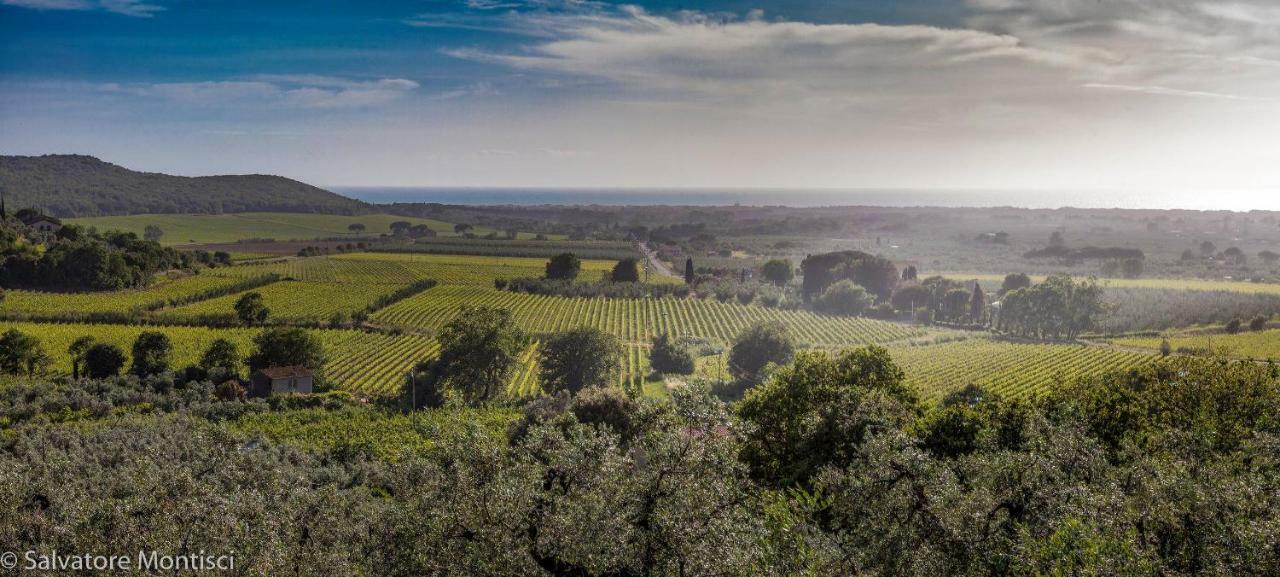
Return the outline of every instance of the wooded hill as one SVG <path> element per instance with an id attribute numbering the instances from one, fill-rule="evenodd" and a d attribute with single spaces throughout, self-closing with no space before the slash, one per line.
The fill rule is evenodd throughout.
<path id="1" fill-rule="evenodd" d="M 333 214 L 356 214 L 369 211 L 367 204 L 300 182 L 279 176 L 263 175 L 240 175 L 185 177 L 135 171 L 83 155 L 47 155 L 43 156 L 0 156 L 0 187 L 10 210 L 31 206 L 57 217 L 77 217 L 153 213 L 301 212 Z"/>

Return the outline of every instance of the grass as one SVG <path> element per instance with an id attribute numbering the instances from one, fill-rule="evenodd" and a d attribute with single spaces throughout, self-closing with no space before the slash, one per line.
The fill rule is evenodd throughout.
<path id="1" fill-rule="evenodd" d="M 424 223 L 441 236 L 456 236 L 453 224 L 442 221 L 383 214 L 353 216 L 289 213 L 237 213 L 217 215 L 155 214 L 68 219 L 72 223 L 95 227 L 100 230 L 119 230 L 137 233 L 140 237 L 148 225 L 158 226 L 164 233 L 160 240 L 163 244 L 172 245 L 234 242 L 238 240 L 269 238 L 280 240 L 355 237 L 347 227 L 356 223 L 365 225 L 364 235 L 377 235 L 389 232 L 391 222 L 405 221 L 415 225 Z M 471 231 L 482 236 L 495 230 L 484 227 L 476 227 Z M 523 233 L 518 238 L 533 238 L 533 234 Z"/>

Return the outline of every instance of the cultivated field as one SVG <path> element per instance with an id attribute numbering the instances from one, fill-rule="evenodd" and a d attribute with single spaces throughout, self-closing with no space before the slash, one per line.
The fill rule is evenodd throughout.
<path id="1" fill-rule="evenodd" d="M 298 280 L 316 282 L 391 284 L 407 284 L 426 278 L 435 279 L 443 285 L 458 285 L 492 288 L 494 280 L 522 277 L 536 277 L 544 274 L 546 258 L 388 253 L 351 253 L 324 257 L 317 257 L 239 266 L 212 270 L 210 274 L 226 276 L 251 277 L 271 273 Z M 614 261 L 598 260 L 583 260 L 580 280 L 596 280 L 614 266 Z M 675 280 L 655 275 L 652 280 L 656 282 L 675 282 Z"/>
<path id="2" fill-rule="evenodd" d="M 1154 362 L 1159 358 L 1155 355 L 1123 351 L 1085 345 L 1026 343 L 1009 342 L 983 337 L 977 337 L 961 341 L 921 346 L 889 346 L 893 360 L 903 368 L 909 382 L 916 386 L 923 398 L 930 401 L 939 401 L 947 394 L 970 384 L 975 384 L 1000 395 L 1012 398 L 1030 398 L 1044 393 L 1059 383 L 1068 382 L 1080 377 L 1091 377 L 1113 371 L 1131 369 Z"/>
<path id="3" fill-rule="evenodd" d="M 1236 334 L 1223 334 L 1216 330 L 1186 330 L 1170 332 L 1167 336 L 1172 350 L 1209 350 L 1230 356 L 1245 357 L 1260 360 L 1280 360 L 1280 330 L 1270 330 L 1258 332 L 1244 332 Z M 1157 351 L 1165 337 L 1133 337 L 1111 340 L 1114 345 L 1140 348 Z"/>
<path id="4" fill-rule="evenodd" d="M 218 215 L 157 214 L 69 219 L 74 223 L 103 230 L 119 230 L 136 233 L 141 236 L 148 225 L 158 226 L 164 233 L 159 242 L 171 245 L 233 242 L 243 239 L 260 239 L 269 238 L 279 240 L 356 237 L 348 227 L 353 224 L 362 224 L 366 227 L 362 235 L 376 236 L 390 231 L 390 223 L 398 221 L 425 224 L 442 236 L 456 236 L 453 224 L 437 220 L 406 217 L 384 214 L 352 216 L 288 213 L 239 213 Z M 481 235 L 496 231 L 482 227 L 475 227 L 471 232 Z M 519 238 L 533 238 L 532 234 L 522 233 Z"/>
<path id="5" fill-rule="evenodd" d="M 97 293 L 57 293 L 17 290 L 6 290 L 0 305 L 0 313 L 22 315 L 43 315 L 109 313 L 122 313 L 157 308 L 171 302 L 233 285 L 256 275 L 245 275 L 241 277 L 225 277 L 207 273 L 170 280 L 162 280 L 145 289 L 128 290 Z"/>
<path id="6" fill-rule="evenodd" d="M 888 342 L 926 335 L 923 329 L 906 325 L 862 318 L 824 316 L 805 311 L 789 311 L 710 300 L 663 298 L 653 299 L 597 299 L 534 295 L 463 286 L 440 286 L 396 303 L 376 313 L 370 320 L 375 324 L 409 330 L 435 331 L 449 321 L 464 305 L 481 305 L 510 309 L 519 327 L 533 333 L 550 333 L 583 326 L 599 328 L 629 342 L 645 342 L 663 332 L 676 336 L 690 336 L 727 342 L 753 323 L 764 320 L 779 320 L 790 329 L 800 342 L 814 346 L 846 346 Z"/>

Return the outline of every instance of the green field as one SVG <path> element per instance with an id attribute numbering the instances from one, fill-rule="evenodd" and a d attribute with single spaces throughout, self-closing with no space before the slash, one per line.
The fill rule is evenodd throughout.
<path id="1" fill-rule="evenodd" d="M 1280 283 L 1260 283 L 1226 280 L 1150 278 L 1123 279 L 1119 278 L 1100 278 L 1099 282 L 1105 287 L 1202 291 L 1220 291 L 1253 294 L 1280 294 Z M 924 276 L 938 275 L 957 280 L 968 281 L 976 280 L 987 286 L 998 288 L 1004 279 L 1004 275 L 980 273 L 966 273 L 944 272 L 942 273 L 930 273 Z M 1044 275 L 1029 275 L 1033 282 L 1040 282 L 1044 280 Z M 1086 277 L 1078 277 L 1078 281 Z"/>
<path id="2" fill-rule="evenodd" d="M 252 289 L 262 295 L 274 321 L 320 323 L 366 309 L 381 297 L 424 279 L 435 279 L 439 285 L 379 309 L 368 320 L 375 333 L 352 330 L 315 330 L 328 350 L 327 375 L 337 386 L 362 393 L 387 394 L 397 391 L 411 365 L 436 355 L 437 345 L 431 336 L 466 306 L 486 305 L 511 310 L 518 327 L 538 336 L 583 326 L 599 328 L 622 339 L 627 348 L 618 385 L 639 385 L 649 394 L 666 394 L 662 382 L 642 383 L 648 372 L 648 343 L 660 332 L 725 344 L 754 322 L 776 320 L 787 326 L 802 347 L 830 350 L 870 344 L 885 344 L 925 399 L 933 401 L 968 384 L 978 384 L 1009 397 L 1029 397 L 1043 392 L 1059 381 L 1150 363 L 1157 357 L 1137 352 L 1075 345 L 1011 343 L 978 336 L 954 340 L 959 333 L 871 319 L 842 317 L 693 298 L 606 299 L 561 297 L 500 291 L 492 287 L 495 279 L 542 276 L 545 258 L 408 253 L 349 253 L 322 257 L 272 259 L 259 263 L 212 269 L 195 276 L 165 281 L 149 289 L 95 294 L 51 294 L 9 290 L 1 309 L 8 313 L 53 315 L 66 312 L 143 312 L 173 301 L 272 273 L 286 279 Z M 70 372 L 65 348 L 75 337 L 90 334 L 128 349 L 142 326 L 9 323 L 40 337 L 55 359 L 57 372 Z M 238 343 L 246 353 L 255 328 L 160 327 L 175 341 L 175 366 L 193 363 L 209 342 L 222 335 Z M 210 315 L 230 316 L 241 292 L 150 312 L 153 320 L 188 324 Z M 1230 346 L 1243 355 L 1267 357 L 1280 353 L 1280 330 L 1264 333 L 1215 338 L 1215 344 Z M 539 394 L 536 343 L 525 351 L 507 392 L 515 398 Z M 614 260 L 585 260 L 580 280 L 594 280 L 612 269 Z M 1155 350 L 1160 339 L 1131 339 L 1117 344 Z M 1174 338 L 1174 346 L 1198 346 L 1204 338 L 1190 335 Z M 670 278 L 654 276 L 654 282 L 679 282 Z M 1235 283 L 1253 288 L 1270 286 Z"/>
<path id="3" fill-rule="evenodd" d="M 887 348 L 893 360 L 905 373 L 906 381 L 914 387 L 926 403 L 939 403 L 946 395 L 972 384 L 1007 398 L 1029 399 L 1044 394 L 1060 383 L 1143 366 L 1158 361 L 1157 355 L 1082 345 L 1007 342 L 982 335 L 934 344 L 888 344 Z M 724 354 L 699 358 L 696 377 L 713 381 L 729 378 Z"/>
<path id="4" fill-rule="evenodd" d="M 1214 330 L 1186 330 L 1170 332 L 1166 335 L 1173 350 L 1185 349 L 1206 350 L 1211 348 L 1215 352 L 1230 356 L 1243 357 L 1260 360 L 1280 360 L 1280 330 L 1269 330 L 1257 332 L 1244 332 L 1236 334 L 1227 334 Z M 1133 347 L 1158 351 L 1165 337 L 1135 337 L 1116 339 L 1109 341 L 1118 346 Z"/>
<path id="5" fill-rule="evenodd" d="M 424 278 L 434 279 L 443 284 L 492 288 L 494 280 L 522 277 L 540 277 L 545 273 L 546 258 L 387 253 L 350 253 L 325 257 L 316 257 L 215 269 L 210 274 L 225 276 L 252 277 L 270 273 L 303 281 L 393 284 L 408 284 Z M 583 260 L 580 280 L 595 280 L 613 268 L 615 262 L 603 260 Z M 678 282 L 674 278 L 655 276 L 651 279 L 655 282 Z"/>
<path id="6" fill-rule="evenodd" d="M 1008 398 L 1031 398 L 1042 394 L 1061 382 L 1139 367 L 1156 361 L 1158 356 L 1084 345 L 1064 344 L 1017 343 L 979 337 L 961 341 L 919 346 L 889 346 L 893 358 L 906 373 L 908 382 L 914 385 L 925 400 L 938 401 L 947 394 L 970 384 L 975 384 Z"/>
<path id="7" fill-rule="evenodd" d="M 456 236 L 453 224 L 437 220 L 405 217 L 386 214 L 351 216 L 291 213 L 238 213 L 218 215 L 156 214 L 68 219 L 73 223 L 104 230 L 119 230 L 136 233 L 141 236 L 148 225 L 158 226 L 164 233 L 159 242 L 170 245 L 216 243 L 226 243 L 246 239 L 305 240 L 309 239 L 355 237 L 347 227 L 357 223 L 365 225 L 364 235 L 376 236 L 390 231 L 390 223 L 403 220 L 415 224 L 425 224 L 442 236 Z M 475 227 L 471 232 L 482 235 L 495 231 L 484 227 Z M 532 234 L 522 233 L 519 238 L 534 238 Z"/>

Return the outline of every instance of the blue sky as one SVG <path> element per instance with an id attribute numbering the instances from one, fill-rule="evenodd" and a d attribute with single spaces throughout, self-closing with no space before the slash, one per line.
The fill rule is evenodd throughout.
<path id="1" fill-rule="evenodd" d="M 84 152 L 137 169 L 189 174 L 270 172 L 327 185 L 670 187 L 688 186 L 981 188 L 1154 190 L 1171 188 L 1248 193 L 1280 188 L 1280 9 L 1267 0 L 1111 0 L 918 0 L 646 2 L 609 3 L 586 0 L 440 0 L 306 3 L 180 0 L 0 0 L 0 153 Z"/>

